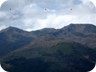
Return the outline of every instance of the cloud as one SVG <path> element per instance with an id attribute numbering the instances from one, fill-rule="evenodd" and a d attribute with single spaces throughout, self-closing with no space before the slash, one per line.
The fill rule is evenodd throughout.
<path id="1" fill-rule="evenodd" d="M 5 28 L 7 27 L 3 25 L 1 27 L 0 25 L 0 30 L 4 29 Z"/>
<path id="2" fill-rule="evenodd" d="M 71 23 L 79 23 L 77 24 L 82 23 L 88 24 L 86 23 L 91 24 L 92 24 L 96 23 L 96 15 L 92 14 L 94 15 L 85 15 L 81 17 L 81 15 L 76 16 L 78 15 L 61 15 L 51 14 L 47 16 L 46 19 L 42 19 L 32 20 L 35 22 L 31 22 L 31 20 L 27 21 L 31 23 L 30 24 L 26 23 L 24 24 L 27 24 L 27 27 L 30 26 L 28 31 L 40 29 L 45 28 L 53 28 L 53 27 L 57 29 L 62 28 L 62 27 L 67 25 Z M 92 18 L 93 16 L 93 20 Z M 26 30 L 27 30 L 27 29 L 26 28 Z"/>
<path id="3" fill-rule="evenodd" d="M 13 26 L 18 27 L 22 29 L 29 30 L 34 30 L 41 29 L 46 27 L 49 28 L 49 27 L 54 28 L 60 28 L 67 25 L 71 23 L 91 23 L 96 25 L 96 9 L 92 2 L 91 2 L 87 0 L 10 0 L 6 1 L 1 7 L 0 12 L 0 26 L 8 27 L 9 26 Z"/>

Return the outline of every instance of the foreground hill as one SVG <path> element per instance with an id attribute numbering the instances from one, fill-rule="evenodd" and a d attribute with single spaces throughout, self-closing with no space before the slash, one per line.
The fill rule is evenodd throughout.
<path id="1" fill-rule="evenodd" d="M 2 67 L 6 70 L 12 72 L 86 72 L 90 70 L 94 67 L 96 60 L 96 51 L 94 51 L 94 50 L 90 48 L 77 43 L 70 43 L 62 42 L 64 43 L 59 43 L 53 46 L 48 48 L 44 47 L 34 47 L 30 46 L 30 48 L 23 50 L 14 52 L 7 56 L 6 56 L 2 62 Z"/>

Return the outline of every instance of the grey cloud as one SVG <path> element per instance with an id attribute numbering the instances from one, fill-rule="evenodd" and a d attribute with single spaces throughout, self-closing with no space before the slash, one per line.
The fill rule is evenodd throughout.
<path id="1" fill-rule="evenodd" d="M 89 22 L 96 23 L 93 19 L 93 13 L 95 16 L 96 12 L 96 9 L 92 3 L 88 1 L 86 2 L 83 1 L 85 0 L 8 0 L 1 6 L 0 13 L 0 26 L 1 24 L 2 28 L 4 27 L 13 26 L 18 27 L 24 29 L 29 29 L 33 30 L 38 29 L 45 27 L 57 27 L 55 28 L 60 27 L 66 25 L 67 25 L 67 23 L 75 22 L 79 21 L 77 22 L 88 22 L 89 19 L 91 20 Z M 80 20 L 77 19 L 81 17 L 79 16 L 82 16 L 82 19 Z M 75 19 L 78 21 L 71 20 L 71 18 Z M 86 18 L 88 15 L 90 18 Z M 66 17 L 68 16 L 70 15 L 70 17 Z M 53 19 L 53 20 L 51 19 L 52 17 Z M 76 18 L 73 17 L 75 16 Z M 65 20 L 68 19 L 70 20 Z M 56 22 L 57 20 L 57 24 Z M 84 19 L 86 20 L 83 20 Z"/>
<path id="2" fill-rule="evenodd" d="M 22 8 L 27 4 L 26 0 L 8 0 L 2 4 L 1 9 L 4 10 L 9 11 L 11 7 L 12 10 L 16 10 Z"/>

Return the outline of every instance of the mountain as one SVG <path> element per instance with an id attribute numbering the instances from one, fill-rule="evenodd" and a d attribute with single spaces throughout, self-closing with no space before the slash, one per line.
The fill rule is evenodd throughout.
<path id="1" fill-rule="evenodd" d="M 76 72 L 85 72 L 92 69 L 94 66 L 95 61 L 96 63 L 96 26 L 91 24 L 71 24 L 69 25 L 64 27 L 60 29 L 49 28 L 45 28 L 40 30 L 28 32 L 14 27 L 9 27 L 1 31 L 0 32 L 0 55 L 1 57 L 0 62 L 2 63 L 2 67 L 7 70 L 11 72 L 71 72 L 69 71 Z"/>
<path id="2" fill-rule="evenodd" d="M 76 42 L 87 46 L 91 48 L 96 49 L 96 26 L 95 26 L 91 24 L 71 24 L 69 25 L 64 27 L 60 29 L 51 29 L 47 30 L 49 29 L 44 29 L 32 32 L 30 32 L 34 34 L 33 35 L 35 34 L 37 37 L 35 41 L 34 40 L 35 43 L 33 44 L 37 43 L 36 44 L 38 43 L 39 44 L 42 39 L 43 43 L 47 43 L 45 42 L 48 41 L 46 42 L 51 41 L 53 42 L 54 40 L 54 44 L 56 42 Z"/>
<path id="3" fill-rule="evenodd" d="M 39 36 L 45 36 L 47 34 L 53 33 L 57 30 L 53 28 L 45 28 L 40 30 L 34 31 L 31 32 L 33 36 L 34 35 L 38 37 Z"/>
<path id="4" fill-rule="evenodd" d="M 35 31 L 30 32 L 24 31 L 20 29 L 13 27 L 9 27 L 5 29 L 0 31 L 0 56 L 6 55 L 7 54 L 11 52 L 12 51 L 22 48 L 26 46 L 35 45 L 38 43 L 39 46 L 41 40 L 43 45 L 43 43 L 46 43 L 46 45 L 49 46 L 56 43 L 61 42 L 76 42 L 81 44 L 86 45 L 91 48 L 96 49 L 96 26 L 95 26 L 91 24 L 71 24 L 69 25 L 64 27 L 60 29 L 47 28 Z M 46 41 L 47 42 L 50 42 L 50 41 L 55 42 L 50 44 L 50 45 L 47 45 Z"/>
<path id="5" fill-rule="evenodd" d="M 94 51 L 94 50 L 90 48 L 77 43 L 72 43 L 62 42 L 64 43 L 59 43 L 53 46 L 48 48 L 42 47 L 35 47 L 37 48 L 31 47 L 29 48 L 24 50 L 15 52 L 5 57 L 5 58 L 2 63 L 2 67 L 6 70 L 12 72 L 72 72 L 70 71 L 75 72 L 86 72 L 92 69 L 95 65 L 94 63 L 96 62 L 96 51 Z"/>
<path id="6" fill-rule="evenodd" d="M 92 33 L 96 33 L 96 26 L 95 26 L 91 24 L 71 24 L 67 26 L 62 28 L 64 30 L 66 30 L 72 32 L 81 32 Z"/>
<path id="7" fill-rule="evenodd" d="M 10 52 L 23 46 L 27 45 L 29 43 L 33 40 L 33 38 L 29 36 L 27 36 L 28 32 L 22 30 L 14 27 L 9 27 L 1 31 L 0 32 L 0 56 L 5 55 Z"/>

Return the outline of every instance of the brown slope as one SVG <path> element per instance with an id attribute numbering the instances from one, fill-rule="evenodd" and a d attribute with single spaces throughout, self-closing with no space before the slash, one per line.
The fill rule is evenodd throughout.
<path id="1" fill-rule="evenodd" d="M 23 31 L 19 29 L 11 27 L 8 28 L 4 30 L 0 31 L 0 41 L 1 39 L 0 45 L 1 49 L 4 49 L 2 50 L 0 50 L 1 51 L 3 51 L 7 49 L 8 50 L 10 50 L 7 52 L 5 52 L 5 54 L 9 53 L 9 51 L 13 51 L 18 49 L 17 48 L 19 48 L 19 49 L 23 48 L 22 49 L 27 47 L 28 46 L 44 46 L 44 43 L 46 47 L 54 45 L 60 42 L 76 42 L 90 47 L 91 48 L 95 49 L 96 47 L 96 26 L 95 26 L 91 24 L 71 24 L 67 26 L 60 29 L 45 28 L 45 29 L 35 31 L 29 32 Z M 22 46 L 18 47 L 18 46 L 18 44 L 21 44 L 19 43 L 23 43 Z M 12 44 L 14 46 L 11 46 Z M 17 47 L 16 49 L 15 47 L 17 46 Z M 12 50 L 10 48 L 11 47 L 12 49 Z M 33 40 L 34 38 L 34 42 Z M 8 48 L 6 47 L 10 47 Z M 9 43 L 11 44 L 8 44 Z M 2 47 L 3 46 L 5 47 Z"/>

